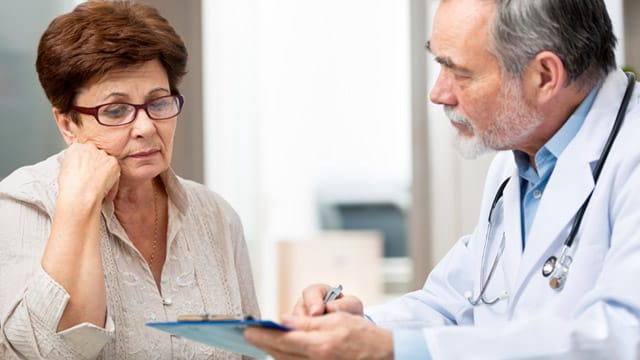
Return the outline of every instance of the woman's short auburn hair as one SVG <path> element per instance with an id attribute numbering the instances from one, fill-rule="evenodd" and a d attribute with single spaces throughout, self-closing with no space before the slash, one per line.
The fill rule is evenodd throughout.
<path id="1" fill-rule="evenodd" d="M 160 61 L 167 74 L 171 93 L 179 94 L 178 85 L 185 74 L 188 55 L 183 41 L 166 19 L 162 17 L 156 9 L 148 5 L 126 1 L 90 0 L 79 5 L 71 12 L 55 18 L 42 35 L 38 48 L 36 67 L 40 82 L 49 101 L 62 113 L 69 113 L 79 89 L 94 79 L 101 77 L 113 70 L 118 70 L 156 59 Z"/>

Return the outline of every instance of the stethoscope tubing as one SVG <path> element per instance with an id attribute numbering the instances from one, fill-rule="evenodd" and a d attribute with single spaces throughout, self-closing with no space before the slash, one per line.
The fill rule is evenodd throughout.
<path id="1" fill-rule="evenodd" d="M 505 244 L 505 237 L 504 232 L 502 238 L 496 257 L 493 262 L 486 280 L 486 282 L 484 278 L 483 264 L 481 264 L 481 288 L 479 293 L 475 300 L 471 300 L 471 294 L 469 294 L 467 298 L 471 305 L 476 306 L 481 302 L 487 305 L 492 305 L 496 303 L 504 297 L 498 296 L 491 300 L 487 300 L 485 297 L 486 291 L 490 280 L 493 276 L 499 262 L 499 260 L 504 250 Z M 485 257 L 485 250 L 488 246 L 487 247 L 487 242 L 485 242 L 482 259 L 481 261 L 484 263 Z"/>
<path id="2" fill-rule="evenodd" d="M 496 257 L 493 262 L 486 280 L 484 277 L 484 265 L 488 251 L 489 238 L 492 228 L 494 211 L 500 199 L 502 198 L 504 190 L 509 181 L 510 177 L 503 181 L 495 195 L 490 210 L 488 217 L 488 224 L 487 226 L 480 267 L 480 292 L 474 301 L 471 294 L 467 294 L 467 300 L 474 306 L 478 305 L 481 302 L 487 305 L 492 305 L 499 301 L 502 297 L 498 296 L 491 300 L 485 299 L 485 294 L 489 283 L 497 267 L 500 258 L 504 250 L 506 240 L 503 232 L 503 234 L 499 248 Z"/>
<path id="3" fill-rule="evenodd" d="M 612 146 L 619 132 L 629 104 L 635 84 L 635 75 L 632 73 L 626 73 L 628 80 L 627 87 L 619 108 L 616 117 L 613 127 L 602 152 L 601 156 L 594 169 L 593 175 L 594 181 L 594 190 Z M 584 214 L 592 196 L 593 190 L 592 191 L 585 200 L 577 213 L 568 236 L 564 243 L 569 249 L 573 244 L 575 238 L 580 227 Z"/>

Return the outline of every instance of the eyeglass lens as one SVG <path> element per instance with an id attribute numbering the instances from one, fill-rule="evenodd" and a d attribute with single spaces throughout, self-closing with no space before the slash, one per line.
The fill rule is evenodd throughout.
<path id="1" fill-rule="evenodd" d="M 176 116 L 180 111 L 180 102 L 178 96 L 165 96 L 151 101 L 140 106 L 124 103 L 118 103 L 106 104 L 98 108 L 98 121 L 106 125 L 116 125 L 125 124 L 133 121 L 136 116 L 138 107 L 144 109 L 150 118 L 156 120 L 161 120 L 170 118 Z"/>

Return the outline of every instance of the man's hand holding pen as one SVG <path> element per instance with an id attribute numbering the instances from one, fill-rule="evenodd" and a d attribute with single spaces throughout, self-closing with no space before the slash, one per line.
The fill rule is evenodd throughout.
<path id="1" fill-rule="evenodd" d="M 337 312 L 346 312 L 355 315 L 363 316 L 363 304 L 359 299 L 353 296 L 343 294 L 341 285 L 334 287 L 323 284 L 315 284 L 303 289 L 302 296 L 297 302 L 292 313 L 295 316 L 317 316 Z"/>
<path id="2" fill-rule="evenodd" d="M 283 331 L 259 328 L 248 328 L 244 334 L 246 341 L 264 350 L 277 360 L 317 359 L 322 360 L 351 360 L 357 358 L 376 359 L 385 360 L 393 358 L 393 339 L 390 331 L 377 326 L 363 316 L 363 304 L 357 297 L 343 294 L 340 284 L 334 288 L 328 285 L 316 284 L 305 288 L 292 313 L 282 317 L 281 323 L 294 330 Z"/>

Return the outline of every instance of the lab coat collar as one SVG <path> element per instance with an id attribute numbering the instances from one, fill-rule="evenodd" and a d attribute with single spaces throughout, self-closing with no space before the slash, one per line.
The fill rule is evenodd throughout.
<path id="1" fill-rule="evenodd" d="M 598 160 L 614 121 L 616 113 L 626 87 L 626 77 L 620 70 L 609 74 L 602 86 L 583 125 L 575 137 L 568 145 L 558 160 L 540 203 L 528 237 L 516 279 L 513 296 L 516 297 L 529 276 L 539 275 L 543 262 L 552 254 L 556 254 L 565 240 L 577 211 L 594 188 L 592 170 Z"/>

